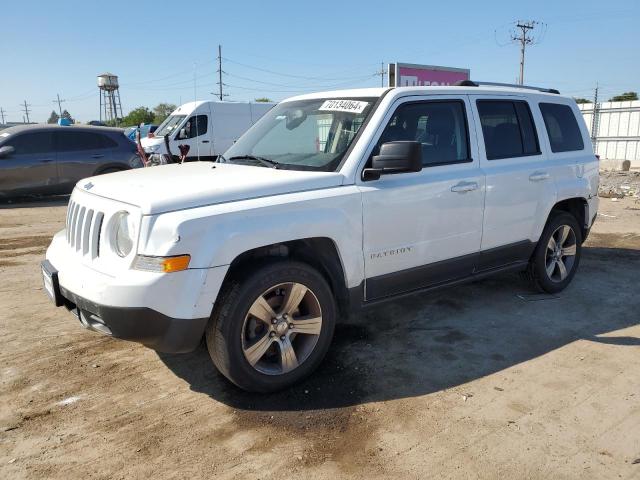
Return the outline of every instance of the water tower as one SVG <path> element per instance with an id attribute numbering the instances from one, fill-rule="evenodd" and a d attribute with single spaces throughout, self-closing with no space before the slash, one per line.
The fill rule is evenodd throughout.
<path id="1" fill-rule="evenodd" d="M 98 75 L 97 81 L 100 92 L 100 121 L 104 121 L 106 122 L 113 121 L 117 124 L 119 118 L 123 117 L 119 91 L 118 77 L 115 75 L 109 72 Z"/>

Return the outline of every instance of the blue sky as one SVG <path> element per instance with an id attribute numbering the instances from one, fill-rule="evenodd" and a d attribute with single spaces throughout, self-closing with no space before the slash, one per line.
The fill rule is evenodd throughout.
<path id="1" fill-rule="evenodd" d="M 547 0 L 529 1 L 360 1 L 200 1 L 170 2 L 138 0 L 100 2 L 68 0 L 64 2 L 24 0 L 20 2 L 4 2 L 0 10 L 2 27 L 0 39 L 0 103 L 9 121 L 22 121 L 20 105 L 25 99 L 32 107 L 31 120 L 44 121 L 54 107 L 56 93 L 68 101 L 62 106 L 83 122 L 99 117 L 96 75 L 106 70 L 119 75 L 123 108 L 126 112 L 140 105 L 151 107 L 162 101 L 177 103 L 194 100 L 194 75 L 197 99 L 214 98 L 210 93 L 217 89 L 216 65 L 217 45 L 222 43 L 225 75 L 223 81 L 230 100 L 247 100 L 264 96 L 277 100 L 302 92 L 349 87 L 380 86 L 380 62 L 407 62 L 470 68 L 472 78 L 513 83 L 518 75 L 519 49 L 508 43 L 510 24 L 517 19 L 536 20 L 547 23 L 542 41 L 528 50 L 524 83 L 554 87 L 575 96 L 591 97 L 597 81 L 605 97 L 627 90 L 640 90 L 640 53 L 639 49 L 640 3 L 636 0 L 584 1 Z"/>

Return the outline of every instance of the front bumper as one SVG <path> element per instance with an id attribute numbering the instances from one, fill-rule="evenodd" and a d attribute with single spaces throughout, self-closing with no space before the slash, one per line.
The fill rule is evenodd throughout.
<path id="1" fill-rule="evenodd" d="M 188 269 L 183 271 L 165 274 L 134 270 L 123 266 L 122 271 L 102 272 L 96 270 L 97 266 L 86 256 L 69 247 L 63 230 L 54 236 L 43 263 L 43 269 L 55 273 L 55 282 L 58 293 L 56 305 L 63 305 L 76 314 L 85 327 L 118 338 L 139 342 L 159 351 L 175 353 L 190 351 L 198 346 L 227 270 L 227 266 L 201 269 Z"/>
<path id="2" fill-rule="evenodd" d="M 197 347 L 203 335 L 208 318 L 201 318 L 181 319 L 173 318 L 147 307 L 117 307 L 99 304 L 73 292 L 58 283 L 57 278 L 57 269 L 46 259 L 42 264 L 42 268 L 55 278 L 54 287 L 56 291 L 53 296 L 56 306 L 64 306 L 76 315 L 84 327 L 116 338 L 138 342 L 158 351 L 170 353 L 180 353 L 192 351 Z"/>

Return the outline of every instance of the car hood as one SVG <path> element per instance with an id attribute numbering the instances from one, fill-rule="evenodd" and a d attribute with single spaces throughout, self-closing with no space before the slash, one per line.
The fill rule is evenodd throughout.
<path id="1" fill-rule="evenodd" d="M 92 194 L 137 206 L 147 215 L 207 205 L 230 202 L 260 197 L 327 188 L 342 185 L 344 177 L 340 173 L 332 172 L 298 171 L 251 166 L 202 162 L 191 162 L 182 164 L 173 164 L 130 170 L 88 178 L 77 183 L 76 188 Z"/>

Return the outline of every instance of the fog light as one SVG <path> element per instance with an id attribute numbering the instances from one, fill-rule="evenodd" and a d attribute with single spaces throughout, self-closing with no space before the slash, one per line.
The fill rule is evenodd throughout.
<path id="1" fill-rule="evenodd" d="M 190 261 L 190 255 L 184 255 L 165 257 L 160 257 L 137 255 L 133 264 L 133 268 L 138 270 L 151 271 L 161 273 L 167 273 L 181 271 L 187 269 Z"/>

